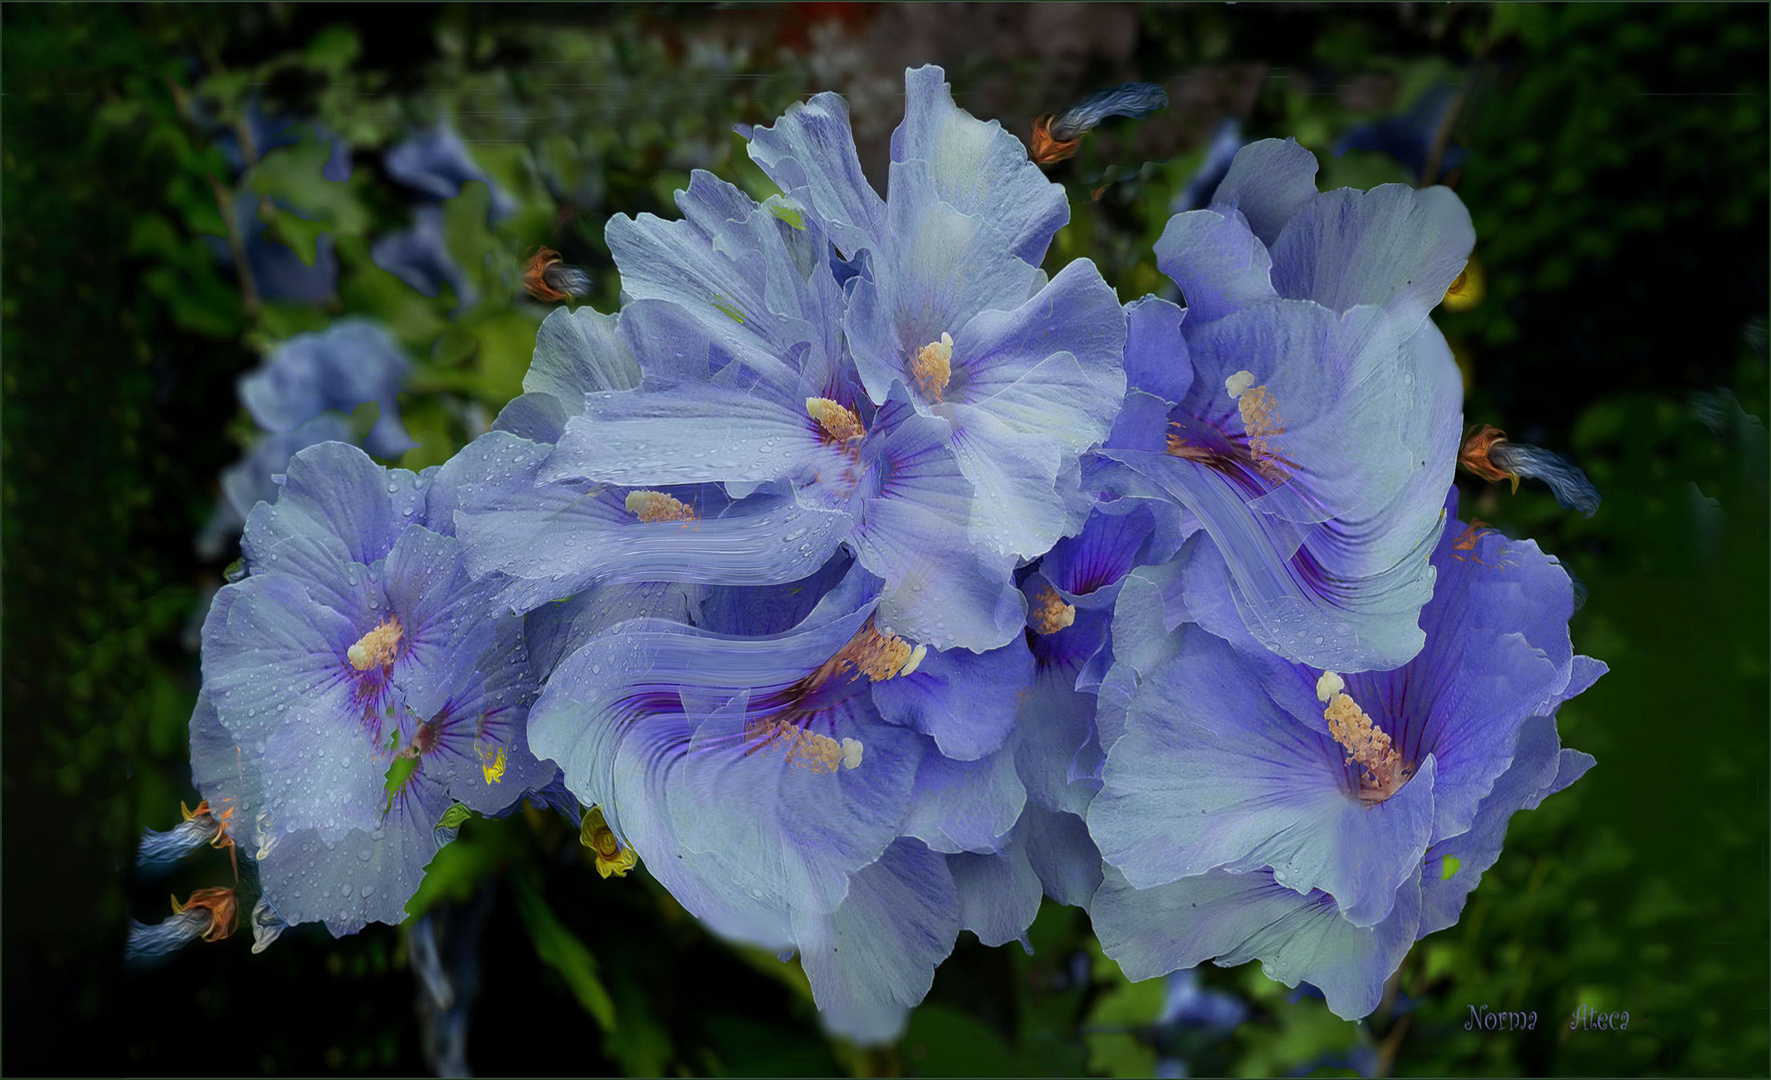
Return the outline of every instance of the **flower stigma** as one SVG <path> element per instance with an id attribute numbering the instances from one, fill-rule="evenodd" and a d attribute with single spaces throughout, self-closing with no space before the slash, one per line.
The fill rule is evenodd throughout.
<path id="1" fill-rule="evenodd" d="M 1254 385 L 1255 376 L 1244 369 L 1226 378 L 1226 389 L 1237 404 L 1251 454 L 1259 472 L 1278 483 L 1286 478 L 1278 462 L 1280 456 L 1276 438 L 1284 433 L 1283 421 L 1276 415 L 1277 401 L 1266 387 Z"/>
<path id="2" fill-rule="evenodd" d="M 924 346 L 910 356 L 910 369 L 923 396 L 936 403 L 940 403 L 951 376 L 951 361 L 953 341 L 949 333 L 943 332 L 939 341 Z"/>
<path id="3" fill-rule="evenodd" d="M 1347 752 L 1344 764 L 1359 764 L 1363 770 L 1358 798 L 1367 802 L 1381 802 L 1390 797 L 1412 777 L 1412 768 L 1405 763 L 1394 747 L 1390 735 L 1382 731 L 1345 691 L 1345 682 L 1337 673 L 1325 671 L 1317 681 L 1316 690 L 1319 701 L 1327 704 L 1324 713 L 1331 735 Z"/>
<path id="4" fill-rule="evenodd" d="M 393 664 L 404 629 L 396 615 L 390 615 L 368 632 L 347 650 L 347 660 L 355 670 L 362 672 L 374 667 L 385 667 Z"/>

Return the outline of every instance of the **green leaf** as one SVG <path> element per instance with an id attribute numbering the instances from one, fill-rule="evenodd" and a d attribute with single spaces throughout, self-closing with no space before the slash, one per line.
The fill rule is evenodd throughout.
<path id="1" fill-rule="evenodd" d="M 616 1016 L 614 1006 L 597 973 L 597 964 L 593 955 L 580 939 L 561 923 L 538 893 L 519 876 L 513 874 L 512 879 L 519 908 L 540 958 L 562 975 L 582 1006 L 605 1033 L 616 1030 Z"/>
<path id="2" fill-rule="evenodd" d="M 446 829 L 457 828 L 474 815 L 474 811 L 464 804 L 460 803 L 453 803 L 445 812 L 435 827 L 439 829 Z"/>

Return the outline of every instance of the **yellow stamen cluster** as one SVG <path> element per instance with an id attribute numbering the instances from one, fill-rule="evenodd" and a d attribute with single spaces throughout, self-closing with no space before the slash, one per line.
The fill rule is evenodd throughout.
<path id="1" fill-rule="evenodd" d="M 881 634 L 870 621 L 863 629 L 819 669 L 818 674 L 827 677 L 852 666 L 874 682 L 912 674 L 926 654 L 927 645 L 912 646 L 894 635 Z"/>
<path id="2" fill-rule="evenodd" d="M 347 650 L 347 658 L 352 667 L 359 672 L 378 666 L 384 667 L 393 663 L 403 632 L 403 628 L 397 616 L 391 615 L 368 632 Z"/>
<path id="3" fill-rule="evenodd" d="M 1333 672 L 1325 672 L 1317 684 L 1318 699 L 1327 703 L 1324 713 L 1332 738 L 1349 752 L 1344 763 L 1357 763 L 1364 769 L 1359 797 L 1367 801 L 1381 801 L 1393 794 L 1409 779 L 1411 772 L 1394 747 L 1392 740 L 1344 691 L 1344 681 Z"/>
<path id="4" fill-rule="evenodd" d="M 805 403 L 808 415 L 820 425 L 831 439 L 841 442 L 864 435 L 865 430 L 857 414 L 833 400 L 824 398 L 807 398 Z"/>
<path id="5" fill-rule="evenodd" d="M 943 332 L 939 341 L 924 346 L 910 356 L 910 369 L 923 396 L 931 401 L 939 403 L 951 377 L 951 361 L 953 341 L 949 333 Z"/>
<path id="6" fill-rule="evenodd" d="M 1037 598 L 1037 604 L 1030 609 L 1029 624 L 1036 633 L 1043 635 L 1053 634 L 1072 625 L 1075 618 L 1075 607 L 1063 600 L 1053 587 L 1048 586 Z"/>
<path id="7" fill-rule="evenodd" d="M 580 843 L 594 854 L 596 868 L 602 878 L 625 876 L 638 862 L 637 853 L 621 843 L 607 824 L 605 817 L 599 806 L 592 806 L 581 822 Z"/>
<path id="8" fill-rule="evenodd" d="M 647 490 L 630 492 L 625 499 L 625 508 L 643 523 L 670 522 L 690 522 L 698 520 L 694 508 L 663 492 Z"/>
<path id="9" fill-rule="evenodd" d="M 1254 377 L 1249 371 L 1240 371 L 1226 379 L 1226 386 L 1232 398 L 1236 400 L 1251 454 L 1259 471 L 1276 482 L 1285 479 L 1285 473 L 1279 462 L 1280 456 L 1277 437 L 1284 434 L 1283 420 L 1276 415 L 1277 400 L 1266 387 L 1253 385 Z"/>
<path id="10" fill-rule="evenodd" d="M 791 720 L 763 719 L 752 722 L 747 733 L 756 743 L 749 752 L 757 752 L 779 747 L 786 748 L 786 762 L 819 773 L 832 773 L 841 768 L 853 769 L 862 762 L 864 746 L 857 740 L 848 737 L 840 742 L 833 738 L 806 730 Z"/>

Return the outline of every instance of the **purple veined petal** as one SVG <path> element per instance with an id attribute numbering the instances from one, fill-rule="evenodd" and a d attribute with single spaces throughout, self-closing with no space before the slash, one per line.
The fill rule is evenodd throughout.
<path id="1" fill-rule="evenodd" d="M 860 743 L 860 764 L 825 773 L 790 762 L 791 748 L 783 744 L 761 744 L 753 733 L 762 694 L 743 692 L 705 715 L 688 744 L 681 747 L 666 790 L 676 834 L 689 850 L 719 852 L 732 866 L 732 885 L 777 898 L 797 911 L 834 911 L 848 891 L 850 875 L 878 858 L 904 825 L 923 751 L 920 736 L 882 721 L 864 692 L 823 710 L 805 722 L 805 729 L 837 744 Z M 694 688 L 704 695 L 725 691 L 701 682 Z M 683 656 L 677 664 L 694 664 L 698 659 Z"/>
<path id="2" fill-rule="evenodd" d="M 1022 641 L 1014 640 L 1001 648 L 979 654 L 963 649 L 928 651 L 913 673 L 874 685 L 873 700 L 885 719 L 932 737 L 942 756 L 958 761 L 972 761 L 998 751 L 1016 725 L 1020 696 L 1033 674 L 1032 655 Z"/>
<path id="3" fill-rule="evenodd" d="M 585 645 L 557 667 L 530 713 L 530 743 L 536 755 L 558 760 L 580 801 L 602 805 L 619 834 L 638 803 L 668 817 L 669 831 L 686 850 L 718 854 L 726 865 L 722 878 L 702 884 L 741 905 L 744 895 L 782 907 L 834 910 L 847 890 L 848 876 L 880 856 L 903 822 L 922 749 L 922 737 L 880 719 L 854 673 L 829 665 L 858 636 L 872 635 L 872 603 L 830 619 L 814 617 L 791 633 L 769 638 L 731 638 L 650 620 L 627 623 Z M 831 769 L 804 754 L 841 745 L 843 763 Z M 650 862 L 671 857 L 668 852 L 635 847 Z M 661 724 L 674 733 L 663 739 L 650 734 Z"/>
<path id="4" fill-rule="evenodd" d="M 381 788 L 385 764 L 376 768 L 376 748 L 363 716 L 366 705 L 359 702 L 355 674 L 343 657 L 361 631 L 346 617 L 315 602 L 295 578 L 273 574 L 251 577 L 220 592 L 203 629 L 205 687 L 221 724 L 235 740 L 263 759 L 265 802 L 277 808 L 284 828 L 321 828 L 328 840 L 370 823 L 375 792 Z"/>
<path id="5" fill-rule="evenodd" d="M 1075 814 L 1048 810 L 1029 803 L 1017 830 L 1017 839 L 1026 846 L 1028 858 L 1047 895 L 1059 903 L 1070 906 L 1087 906 L 1102 882 L 1103 864 L 1083 819 Z"/>
<path id="6" fill-rule="evenodd" d="M 1242 147 L 1236 154 L 1212 198 L 1213 207 L 1234 208 L 1242 214 L 1254 235 L 1269 246 L 1280 236 L 1285 225 L 1318 195 L 1315 178 L 1319 167 L 1314 154 L 1289 138 L 1261 140 Z"/>
<path id="7" fill-rule="evenodd" d="M 1186 339 L 1181 329 L 1188 311 L 1168 301 L 1150 295 L 1126 305 L 1127 329 L 1124 359 L 1127 386 L 1173 404 L 1183 400 L 1193 380 L 1193 371 Z"/>
<path id="8" fill-rule="evenodd" d="M 1184 213 L 1172 217 L 1154 246 L 1159 268 L 1181 288 L 1190 326 L 1198 326 L 1241 309 L 1280 298 L 1271 281 L 1272 262 L 1267 250 L 1238 212 L 1226 206 Z"/>
<path id="9" fill-rule="evenodd" d="M 1581 751 L 1564 748 L 1558 757 L 1558 767 L 1555 777 L 1550 784 L 1526 801 L 1524 809 L 1536 809 L 1542 800 L 1565 789 L 1578 780 L 1597 763 L 1591 755 Z"/>
<path id="10" fill-rule="evenodd" d="M 1339 915 L 1332 898 L 1318 890 L 1304 895 L 1278 884 L 1269 872 L 1229 873 L 1219 870 L 1147 889 L 1132 888 L 1119 873 L 1110 870 L 1088 909 L 1105 953 L 1119 963 L 1127 978 L 1137 982 L 1211 959 L 1227 968 L 1258 958 L 1266 975 L 1291 987 L 1305 980 L 1321 989 L 1331 1011 L 1344 1019 L 1359 1019 L 1377 1008 L 1385 981 L 1398 967 L 1416 938 L 1420 919 L 1420 876 L 1418 867 L 1400 889 L 1391 917 L 1372 927 L 1357 927 Z"/>
<path id="11" fill-rule="evenodd" d="M 1262 490 L 1249 492 L 1252 509 L 1305 525 L 1334 518 L 1363 522 L 1389 506 L 1427 458 L 1444 456 L 1447 469 L 1455 449 L 1447 441 L 1434 450 L 1422 425 L 1407 427 L 1411 406 L 1431 415 L 1431 402 L 1418 392 L 1414 358 L 1399 325 L 1369 307 L 1338 315 L 1314 303 L 1281 302 L 1234 314 L 1199 329 L 1189 337 L 1197 380 L 1178 410 L 1173 433 L 1203 449 L 1235 458 Z M 1417 515 L 1429 525 L 1439 507 L 1444 486 L 1435 486 L 1428 503 Z M 1226 387 L 1231 378 L 1240 376 L 1250 388 L 1234 398 Z M 1394 542 L 1370 560 L 1385 566 L 1397 550 Z M 1403 550 L 1413 549 L 1423 529 L 1407 530 Z"/>
<path id="12" fill-rule="evenodd" d="M 1030 159 L 1023 144 L 996 121 L 981 121 L 955 105 L 944 71 L 931 64 L 905 72 L 906 117 L 891 139 L 892 162 L 926 161 L 927 171 L 907 175 L 907 185 L 894 169 L 887 202 L 937 199 L 968 215 L 977 215 L 997 224 L 1015 256 L 1036 267 L 1041 262 L 1055 232 L 1069 221 L 1069 206 L 1062 186 L 1050 181 Z"/>
<path id="13" fill-rule="evenodd" d="M 617 332 L 617 316 L 605 315 L 584 305 L 574 310 L 556 309 L 545 318 L 538 332 L 532 361 L 523 381 L 524 395 L 505 407 L 494 426 L 537 441 L 557 442 L 568 418 L 580 412 L 586 393 L 631 390 L 640 384 L 641 371 L 630 347 Z M 536 420 L 518 421 L 532 410 Z"/>
<path id="14" fill-rule="evenodd" d="M 902 827 L 902 834 L 921 840 L 933 850 L 948 854 L 964 852 L 989 853 L 1001 850 L 1023 809 L 1027 792 L 1017 774 L 1013 749 L 1004 747 L 974 760 L 962 761 L 947 758 L 931 747 L 925 749 L 916 777 L 908 815 Z"/>
<path id="15" fill-rule="evenodd" d="M 496 622 L 489 647 L 477 650 L 477 656 L 460 655 L 453 677 L 445 686 L 446 694 L 429 719 L 437 730 L 423 757 L 424 774 L 446 788 L 451 798 L 485 814 L 498 813 L 530 791 L 547 787 L 559 773 L 555 763 L 534 758 L 527 741 L 526 711 L 538 688 L 536 673 L 528 663 L 524 619 L 507 615 Z"/>
<path id="16" fill-rule="evenodd" d="M 1016 256 L 995 224 L 982 217 L 965 214 L 942 201 L 892 200 L 887 221 L 888 237 L 874 253 L 873 279 L 857 278 L 850 282 L 844 326 L 862 379 L 872 399 L 883 404 L 894 380 L 916 382 L 913 360 L 924 347 L 941 344 L 943 333 L 952 338 L 980 311 L 1016 309 L 1033 294 L 1039 271 Z M 927 185 L 928 163 L 916 160 L 892 164 L 893 184 L 916 185 L 909 176 L 923 173 L 920 183 Z M 939 396 L 932 387 L 918 394 L 923 403 L 933 403 Z"/>
<path id="17" fill-rule="evenodd" d="M 989 854 L 961 853 L 948 856 L 946 862 L 957 892 L 960 928 L 971 931 L 983 945 L 993 947 L 1017 940 L 1031 956 L 1027 931 L 1037 915 L 1044 893 L 1043 886 L 1029 859 L 1018 828 L 1007 836 L 1001 851 Z"/>
<path id="18" fill-rule="evenodd" d="M 1066 505 L 1057 487 L 1064 449 L 1049 437 L 1021 433 L 976 406 L 954 404 L 940 407 L 951 426 L 951 445 L 961 470 L 974 491 L 967 529 L 973 545 L 991 556 L 1033 558 L 1045 552 L 1062 535 L 1069 521 Z"/>
<path id="19" fill-rule="evenodd" d="M 421 506 L 423 496 L 414 473 L 404 470 L 382 468 L 356 447 L 334 441 L 307 448 L 292 456 L 277 503 L 258 505 L 247 520 L 241 547 L 248 566 L 255 572 L 271 569 L 262 560 L 278 541 L 301 534 L 338 546 L 348 561 L 369 565 L 385 557 L 409 519 L 404 508 Z"/>
<path id="20" fill-rule="evenodd" d="M 1424 857 L 1421 883 L 1422 905 L 1420 937 L 1455 925 L 1470 893 L 1475 889 L 1484 873 L 1498 861 L 1508 823 L 1515 811 L 1529 808 L 1528 801 L 1555 781 L 1562 752 L 1552 716 L 1529 717 L 1518 729 L 1517 745 L 1513 749 L 1508 768 L 1482 800 L 1466 832 L 1434 842 Z M 1456 861 L 1448 865 L 1447 857 Z"/>
<path id="21" fill-rule="evenodd" d="M 1165 560 L 1174 552 L 1158 550 L 1159 540 L 1155 535 L 1157 524 L 1155 516 L 1147 507 L 1137 506 L 1122 514 L 1097 509 L 1089 518 L 1079 534 L 1059 540 L 1046 555 L 1040 569 L 1055 587 L 1071 594 L 1086 595 L 1116 584 L 1136 567 Z M 1168 537 L 1168 544 L 1178 543 L 1175 537 Z"/>
<path id="22" fill-rule="evenodd" d="M 841 96 L 826 91 L 791 107 L 774 126 L 754 128 L 748 147 L 750 158 L 784 191 L 807 208 L 808 212 L 823 228 L 845 257 L 853 258 L 860 249 L 875 247 L 883 231 L 886 213 L 885 203 L 868 183 L 861 170 L 849 122 L 848 104 Z"/>
<path id="23" fill-rule="evenodd" d="M 844 903 L 832 914 L 795 911 L 794 936 L 824 1024 L 836 1034 L 868 1044 L 888 1042 L 903 1033 L 909 1009 L 922 1001 L 932 983 L 935 968 L 950 954 L 959 930 L 959 902 L 946 859 L 912 839 L 899 839 L 879 859 L 855 875 Z"/>
<path id="24" fill-rule="evenodd" d="M 633 486 L 655 486 L 716 481 L 762 482 L 792 476 L 821 464 L 833 466 L 840 456 L 802 404 L 797 410 L 768 397 L 707 384 L 684 383 L 667 390 L 637 390 L 587 395 L 584 413 L 569 420 L 557 447 L 540 474 L 541 480 L 584 479 Z"/>
<path id="25" fill-rule="evenodd" d="M 1271 246 L 1273 285 L 1284 298 L 1313 300 L 1340 313 L 1361 305 L 1379 306 L 1411 330 L 1439 304 L 1468 261 L 1476 239 L 1468 212 L 1457 195 L 1442 186 L 1419 189 L 1400 184 L 1385 184 L 1367 191 L 1345 188 L 1315 196 L 1296 212 Z"/>
<path id="26" fill-rule="evenodd" d="M 735 502 L 713 487 L 686 488 L 673 497 L 693 511 L 693 519 L 641 521 L 626 505 L 629 493 L 603 485 L 535 482 L 545 447 L 540 447 L 501 481 L 464 487 L 456 534 L 465 542 L 468 569 L 475 578 L 499 572 L 523 582 L 520 596 L 509 597 L 519 613 L 601 582 L 678 581 L 735 585 L 773 585 L 804 578 L 826 563 L 851 526 L 847 513 L 801 506 L 791 495 L 760 493 Z"/>
<path id="27" fill-rule="evenodd" d="M 1180 655 L 1144 682 L 1125 717 L 1125 734 L 1109 749 L 1100 792 L 1088 810 L 1089 829 L 1107 861 L 1137 887 L 1151 887 L 1218 868 L 1241 872 L 1271 866 L 1276 881 L 1301 893 L 1320 888 L 1334 897 L 1345 919 L 1371 926 L 1388 916 L 1400 886 L 1429 845 L 1433 818 L 1434 763 L 1430 756 L 1415 765 L 1415 774 L 1387 799 L 1370 804 L 1348 789 L 1342 749 L 1320 724 L 1302 718 L 1320 712 L 1305 674 L 1280 660 L 1251 657 L 1200 631 L 1184 630 Z"/>
<path id="28" fill-rule="evenodd" d="M 696 624 L 695 611 L 702 602 L 703 588 L 666 582 L 596 584 L 566 599 L 542 605 L 524 616 L 524 638 L 529 666 L 544 682 L 561 660 L 599 634 L 620 623 L 639 618 L 657 619 L 688 625 Z M 705 627 L 716 632 L 732 632 L 718 627 Z"/>
<path id="29" fill-rule="evenodd" d="M 1572 672 L 1573 653 L 1567 627 L 1572 611 L 1572 590 L 1566 574 L 1529 541 L 1514 542 L 1455 523 L 1445 530 L 1432 560 L 1438 574 L 1433 598 L 1422 610 L 1420 624 L 1427 641 L 1419 655 L 1399 669 L 1347 675 L 1347 691 L 1393 739 L 1406 761 L 1434 755 L 1440 767 L 1435 793 L 1435 839 L 1465 832 L 1478 812 L 1478 804 L 1509 767 L 1519 725 L 1549 703 L 1558 702 Z M 1455 488 L 1445 508 L 1455 511 Z"/>
<path id="30" fill-rule="evenodd" d="M 459 541 L 414 525 L 402 533 L 385 565 L 386 592 L 391 612 L 398 616 L 403 631 L 392 666 L 393 684 L 401 694 L 406 708 L 423 721 L 440 711 L 447 694 L 460 682 L 463 666 L 470 669 L 490 643 L 489 634 L 494 624 L 487 614 L 495 587 L 491 582 L 474 581 L 467 572 Z"/>
<path id="31" fill-rule="evenodd" d="M 954 335 L 950 382 L 945 393 L 946 401 L 986 411 L 1019 433 L 1054 438 L 1071 455 L 1105 440 L 1127 388 L 1123 362 L 1127 326 L 1116 295 L 1089 260 L 1079 259 L 1067 264 L 1045 288 L 1011 311 L 982 310 Z"/>

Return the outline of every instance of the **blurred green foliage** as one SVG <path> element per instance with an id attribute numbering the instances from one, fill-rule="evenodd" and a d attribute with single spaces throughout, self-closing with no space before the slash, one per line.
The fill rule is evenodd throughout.
<path id="1" fill-rule="evenodd" d="M 1253 1019 L 1208 1045 L 1155 1030 L 1163 983 L 1128 984 L 1090 935 L 1085 914 L 1048 903 L 1028 934 L 1034 953 L 962 941 L 898 1046 L 866 1051 L 822 1038 L 798 963 L 715 941 L 644 872 L 602 881 L 564 822 L 543 813 L 462 822 L 409 911 L 495 894 L 468 1057 L 482 1072 L 672 1074 L 1151 1075 L 1184 1056 L 1195 1073 L 1767 1074 L 1767 627 L 1766 18 L 1744 6 L 1520 5 L 1369 8 L 1153 7 L 1141 13 L 1130 58 L 1093 59 L 1067 77 L 1085 89 L 1130 77 L 1234 80 L 1163 161 L 1132 153 L 1140 127 L 1104 132 L 1056 176 L 1074 197 L 1050 265 L 1089 256 L 1128 300 L 1166 287 L 1149 254 L 1220 113 L 1240 116 L 1249 137 L 1293 135 L 1320 156 L 1325 187 L 1407 180 L 1383 155 L 1328 152 L 1349 126 L 1400 110 L 1436 81 L 1459 87 L 1461 106 L 1446 134 L 1468 152 L 1453 181 L 1475 219 L 1490 295 L 1472 311 L 1438 316 L 1471 382 L 1466 415 L 1572 456 L 1607 497 L 1590 521 L 1562 511 L 1542 489 L 1467 485 L 1463 511 L 1561 557 L 1592 597 L 1574 619 L 1575 644 L 1613 671 L 1560 714 L 1564 741 L 1599 758 L 1591 776 L 1516 822 L 1458 925 L 1416 946 L 1377 1015 L 1356 1026 L 1246 967 L 1203 970 L 1205 984 L 1247 1000 Z M 157 972 L 124 972 L 119 960 L 126 917 L 161 918 L 165 892 L 226 883 L 225 858 L 194 859 L 167 882 L 135 881 L 129 863 L 140 827 L 167 827 L 190 792 L 184 731 L 198 683 L 195 624 L 231 553 L 206 561 L 191 546 L 215 499 L 215 476 L 250 440 L 233 382 L 278 342 L 348 314 L 384 321 L 416 364 L 401 411 L 419 445 L 398 463 L 414 469 L 445 461 L 518 392 L 545 306 L 520 290 L 522 260 L 542 244 L 591 272 L 597 309 L 614 310 L 620 287 L 601 229 L 611 213 L 675 215 L 670 196 L 699 167 L 770 195 L 730 127 L 769 120 L 820 83 L 825 58 L 786 29 L 818 8 L 651 10 L 409 6 L 397 28 L 349 8 L 277 4 L 249 7 L 4 7 L 4 375 L 5 812 L 10 815 L 6 1066 L 11 1072 L 423 1072 L 403 932 L 382 926 L 342 941 L 299 927 L 257 957 L 238 940 L 195 948 Z M 492 226 L 490 189 L 472 182 L 444 207 L 444 239 L 477 295 L 424 297 L 369 260 L 372 240 L 410 225 L 410 203 L 381 160 L 400 137 L 448 121 L 517 210 Z M 325 233 L 340 263 L 336 297 L 318 306 L 264 300 L 247 274 L 222 269 L 206 237 L 238 242 L 234 198 L 254 194 L 269 237 L 311 265 Z M 323 180 L 327 139 L 245 152 L 237 174 L 217 138 L 244 131 L 251 103 L 334 131 L 354 152 L 349 182 Z M 1471 1006 L 1539 1012 L 1535 1031 L 1465 1031 Z M 1576 1005 L 1631 1011 L 1628 1032 L 1570 1031 Z M 110 1036 L 61 1045 L 22 1035 L 69 1019 Z M 938 55 L 960 88 L 983 61 Z"/>

